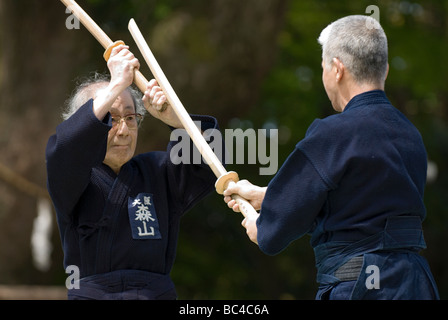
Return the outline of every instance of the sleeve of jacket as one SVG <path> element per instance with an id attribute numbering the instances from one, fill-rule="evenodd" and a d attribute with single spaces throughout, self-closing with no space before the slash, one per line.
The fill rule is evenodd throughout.
<path id="1" fill-rule="evenodd" d="M 283 250 L 293 241 L 301 237 L 310 231 L 314 225 L 314 221 L 320 212 L 325 203 L 329 188 L 318 173 L 312 164 L 302 152 L 297 147 L 289 156 L 276 175 L 269 183 L 257 223 L 258 232 L 257 237 L 259 248 L 265 253 L 269 255 L 273 255 L 277 254 Z"/>
<path id="2" fill-rule="evenodd" d="M 179 200 L 180 210 L 183 214 L 187 211 L 205 196 L 214 190 L 214 185 L 217 179 L 213 172 L 202 158 L 200 153 L 184 129 L 177 129 L 172 131 L 168 147 L 170 179 L 171 189 L 175 191 Z M 203 133 L 204 137 L 221 162 L 224 163 L 225 144 L 216 119 L 214 117 L 202 115 L 191 115 L 192 120 L 197 123 Z"/>
<path id="3" fill-rule="evenodd" d="M 59 124 L 54 135 L 49 138 L 46 150 L 47 184 L 49 192 L 59 216 L 68 217 L 85 189 L 89 183 L 92 168 L 102 163 L 104 159 L 107 147 L 107 136 L 111 127 L 108 123 L 109 115 L 103 121 L 99 121 L 93 113 L 93 100 L 91 99 L 74 114 L 68 119 Z"/>

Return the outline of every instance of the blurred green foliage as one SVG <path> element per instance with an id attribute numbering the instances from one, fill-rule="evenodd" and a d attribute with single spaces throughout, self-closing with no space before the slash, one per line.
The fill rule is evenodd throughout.
<path id="1" fill-rule="evenodd" d="M 318 0 L 188 0 L 78 0 L 80 4 L 112 39 L 123 39 L 135 51 L 135 47 L 127 29 L 129 18 L 135 19 L 176 92 L 189 112 L 210 114 L 218 118 L 221 128 L 279 128 L 278 160 L 281 165 L 314 119 L 334 113 L 321 82 L 321 48 L 316 41 L 322 29 L 338 18 L 353 14 L 366 14 L 367 5 L 377 5 L 380 11 L 380 21 L 388 36 L 390 72 L 386 84 L 386 92 L 393 104 L 408 116 L 421 132 L 430 158 L 438 172 L 426 187 L 427 218 L 424 223 L 425 237 L 429 248 L 422 253 L 428 258 L 443 300 L 448 298 L 448 253 L 444 246 L 448 241 L 448 204 L 444 201 L 448 191 L 448 89 L 446 56 L 448 52 L 448 0 L 390 0 L 378 1 Z M 316 291 L 314 256 L 307 236 L 294 242 L 277 256 L 271 257 L 263 254 L 247 237 L 241 224 L 242 216 L 229 210 L 220 195 L 213 193 L 183 217 L 176 260 L 172 273 L 180 299 L 313 299 Z M 42 145 L 60 120 L 55 111 L 73 89 L 73 78 L 87 75 L 90 71 L 107 71 L 98 43 L 84 30 L 78 32 L 65 30 L 63 5 L 57 1 L 48 2 L 0 0 L 12 2 L 0 9 L 11 10 L 11 17 L 26 17 L 27 21 L 11 22 L 8 35 L 1 32 L 0 61 L 11 61 L 9 81 L 14 83 L 2 91 L 11 94 L 10 105 L 2 105 L 2 110 L 19 110 L 26 119 L 26 108 L 47 106 L 47 112 L 30 112 L 28 117 L 37 128 L 32 132 L 37 138 L 39 129 L 44 135 Z M 144 121 L 138 147 L 140 152 L 164 147 L 168 139 L 168 129 L 150 119 Z M 237 171 L 240 177 L 259 185 L 266 185 L 273 176 L 259 176 L 259 164 L 229 164 L 227 169 Z M 52 284 L 63 284 L 67 275 L 63 271 L 58 236 L 54 234 L 55 248 Z M 30 259 L 23 259 L 23 266 L 15 267 L 7 281 L 12 283 L 30 279 Z M 48 52 L 37 50 L 32 60 L 14 62 L 14 56 L 36 47 L 33 38 L 46 40 L 41 48 L 51 48 Z M 38 164 L 31 167 L 38 177 L 46 175 L 41 155 Z M 14 201 L 1 199 L 1 217 L 8 217 L 7 206 Z M 21 43 L 5 45 L 7 36 L 14 34 Z M 33 88 L 46 96 L 35 99 L 36 94 L 25 95 Z M 52 8 L 52 15 L 60 18 L 53 25 L 47 16 Z M 141 58 L 142 72 L 150 78 L 149 70 Z M 27 90 L 11 92 L 19 84 L 26 84 Z M 16 128 L 22 128 L 24 121 L 18 117 Z M 9 67 L 0 63 L 0 74 Z M 24 130 L 18 137 L 29 140 Z M 21 75 L 14 76 L 12 70 L 19 70 Z M 63 76 L 54 68 L 66 71 Z M 23 154 L 32 154 L 24 147 Z M 11 47 L 16 53 L 7 53 Z M 5 274 L 4 262 L 1 271 Z"/>

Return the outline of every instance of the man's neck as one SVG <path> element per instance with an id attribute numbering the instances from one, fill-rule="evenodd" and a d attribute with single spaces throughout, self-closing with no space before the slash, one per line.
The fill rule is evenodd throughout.
<path id="1" fill-rule="evenodd" d="M 365 92 L 376 90 L 383 90 L 384 92 L 384 84 L 382 85 L 366 84 L 361 84 L 353 83 L 351 84 L 346 86 L 341 90 L 340 94 L 341 108 L 341 113 L 345 108 L 346 106 L 352 98 L 356 96 Z"/>

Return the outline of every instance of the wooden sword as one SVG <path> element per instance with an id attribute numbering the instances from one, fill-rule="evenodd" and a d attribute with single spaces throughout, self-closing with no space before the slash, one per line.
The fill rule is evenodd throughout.
<path id="1" fill-rule="evenodd" d="M 230 184 L 235 183 L 239 180 L 238 174 L 233 171 L 226 171 L 223 165 L 211 148 L 194 122 L 182 104 L 156 60 L 133 18 L 129 24 L 129 29 L 143 56 L 159 85 L 162 89 L 170 104 L 195 145 L 217 178 L 215 185 L 216 191 L 221 195 Z M 111 51 L 114 47 L 125 43 L 122 41 L 113 42 L 107 35 L 83 9 L 73 0 L 60 0 L 99 42 L 106 50 L 104 54 L 105 61 L 108 60 Z M 241 212 L 246 219 L 257 219 L 259 214 L 248 201 L 238 195 L 232 195 L 232 199 L 234 199 L 239 206 Z M 139 70 L 134 70 L 134 82 L 141 91 L 145 92 L 148 81 Z"/>

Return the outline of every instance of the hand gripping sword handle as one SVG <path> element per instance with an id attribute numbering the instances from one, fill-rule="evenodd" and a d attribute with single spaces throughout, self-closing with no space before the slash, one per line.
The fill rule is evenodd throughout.
<path id="1" fill-rule="evenodd" d="M 110 55 L 110 51 L 116 46 L 124 43 L 123 41 L 119 41 L 113 42 L 108 36 L 95 22 L 74 0 L 60 0 L 84 26 L 97 40 L 106 50 L 104 54 L 104 57 L 107 61 Z M 145 92 L 148 81 L 139 70 L 134 70 L 134 82 L 141 92 Z"/>

